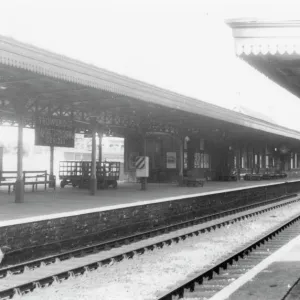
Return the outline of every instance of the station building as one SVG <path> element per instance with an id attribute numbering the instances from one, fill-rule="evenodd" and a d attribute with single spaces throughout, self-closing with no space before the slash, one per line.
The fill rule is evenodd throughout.
<path id="1" fill-rule="evenodd" d="M 291 178 L 300 176 L 300 149 L 300 133 L 296 131 L 256 118 L 166 90 L 62 56 L 1 36 L 0 51 L 0 100 L 1 122 L 19 125 L 19 138 L 18 171 L 22 170 L 22 128 L 36 128 L 36 144 L 51 147 L 50 171 L 53 175 L 54 147 L 74 147 L 74 132 L 83 133 L 91 136 L 95 146 L 92 152 L 92 161 L 102 160 L 102 148 L 96 153 L 96 135 L 100 146 L 103 135 L 124 138 L 124 172 L 131 181 L 135 181 L 135 158 L 144 155 L 149 157 L 149 182 L 175 182 L 189 171 L 193 171 L 195 176 L 204 177 L 208 180 L 229 180 L 234 173 L 241 180 L 246 173 L 284 172 Z M 44 132 L 39 123 L 42 118 L 60 120 L 57 124 L 63 124 L 56 142 L 49 143 L 38 136 L 38 132 Z"/>
<path id="2" fill-rule="evenodd" d="M 18 127 L 17 173 L 14 194 L 1 193 L 0 230 L 1 247 L 6 246 L 4 265 L 29 260 L 58 251 L 82 247 L 90 243 L 99 243 L 172 224 L 193 220 L 218 212 L 294 197 L 300 188 L 300 132 L 264 120 L 188 97 L 89 65 L 0 35 L 0 122 Z M 35 129 L 35 145 L 49 147 L 50 153 L 49 165 L 50 175 L 54 176 L 55 148 L 61 146 L 72 153 L 75 143 L 75 132 L 91 137 L 91 150 L 90 195 L 83 190 L 72 188 L 57 189 L 48 193 L 28 193 L 24 196 L 23 139 L 23 128 Z M 123 186 L 114 191 L 108 190 L 97 191 L 97 181 L 96 162 L 104 159 L 104 148 L 95 149 L 102 143 L 103 136 L 124 138 L 124 172 L 132 182 L 136 181 L 136 156 L 146 156 L 150 158 L 149 180 L 154 188 L 142 192 L 136 187 Z M 208 180 L 204 187 L 194 188 L 179 187 L 171 183 L 178 182 L 192 171 L 194 176 Z M 258 182 L 243 181 L 245 174 L 262 174 L 275 173 L 288 175 L 283 180 L 275 179 L 268 182 Z M 234 178 L 237 182 L 223 182 Z M 15 203 L 27 203 L 21 205 L 12 203 L 12 196 Z"/>

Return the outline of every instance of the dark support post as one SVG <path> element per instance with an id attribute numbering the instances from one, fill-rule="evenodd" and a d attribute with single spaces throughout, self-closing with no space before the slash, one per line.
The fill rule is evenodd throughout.
<path id="1" fill-rule="evenodd" d="M 24 188 L 23 167 L 23 131 L 24 121 L 23 117 L 19 114 L 18 123 L 19 121 L 18 128 L 18 139 L 17 160 L 17 177 L 15 185 L 15 203 L 23 203 L 24 201 Z"/>
<path id="2" fill-rule="evenodd" d="M 96 125 L 96 121 L 94 118 L 92 121 L 92 151 L 91 170 L 90 189 L 90 194 L 92 195 L 96 195 L 97 187 L 96 165 L 96 136 L 97 130 Z"/>
<path id="3" fill-rule="evenodd" d="M 183 184 L 184 168 L 184 147 L 185 137 L 180 137 L 179 142 L 179 148 L 180 146 L 179 153 L 179 171 L 179 185 L 181 185 Z"/>
<path id="4" fill-rule="evenodd" d="M 98 131 L 99 148 L 98 158 L 100 165 L 102 161 L 102 142 L 103 134 L 101 130 Z"/>
<path id="5" fill-rule="evenodd" d="M 147 190 L 147 177 L 142 177 L 141 180 L 141 190 Z M 144 139 L 144 156 L 148 155 L 147 154 L 147 147 L 146 134 L 145 132 Z M 150 165 L 149 168 L 150 170 Z"/>
<path id="6" fill-rule="evenodd" d="M 51 183 L 50 182 L 49 187 L 53 188 L 55 184 L 54 169 L 54 146 L 50 146 L 50 173 L 49 180 Z"/>
<path id="7" fill-rule="evenodd" d="M 240 180 L 240 176 L 241 162 L 241 148 L 239 144 L 237 145 L 237 149 L 238 149 L 236 153 L 237 153 L 236 161 L 237 167 L 237 180 Z"/>

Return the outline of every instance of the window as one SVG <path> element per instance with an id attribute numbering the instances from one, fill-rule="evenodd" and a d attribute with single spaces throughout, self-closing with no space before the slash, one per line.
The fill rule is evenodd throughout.
<path id="1" fill-rule="evenodd" d="M 209 154 L 205 153 L 204 156 L 204 168 L 210 168 L 210 158 Z"/>
<path id="2" fill-rule="evenodd" d="M 259 167 L 262 168 L 263 166 L 263 157 L 260 153 L 259 158 Z"/>
<path id="3" fill-rule="evenodd" d="M 265 162 L 266 168 L 269 168 L 269 157 L 270 156 L 266 155 L 265 160 L 266 164 Z"/>
<path id="4" fill-rule="evenodd" d="M 298 166 L 298 159 L 297 154 L 292 152 L 291 154 L 291 158 L 290 165 L 291 169 L 297 168 Z"/>
<path id="5" fill-rule="evenodd" d="M 184 169 L 188 169 L 188 156 L 187 152 L 184 152 Z"/>
<path id="6" fill-rule="evenodd" d="M 258 155 L 256 154 L 255 153 L 254 160 L 255 166 L 258 162 Z"/>
<path id="7" fill-rule="evenodd" d="M 204 168 L 204 153 L 200 153 L 200 168 Z"/>
<path id="8" fill-rule="evenodd" d="M 199 153 L 199 152 L 194 154 L 194 168 L 210 168 L 210 155 L 206 153 Z"/>

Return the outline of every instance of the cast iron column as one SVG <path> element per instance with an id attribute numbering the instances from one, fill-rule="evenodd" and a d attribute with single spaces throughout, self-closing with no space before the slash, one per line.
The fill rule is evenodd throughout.
<path id="1" fill-rule="evenodd" d="M 147 177 L 143 177 L 141 180 L 141 190 L 147 190 Z M 146 132 L 144 132 L 144 156 L 148 155 L 147 154 L 147 147 Z M 149 174 L 150 172 L 150 165 L 149 167 Z"/>
<path id="2" fill-rule="evenodd" d="M 92 195 L 96 195 L 97 187 L 96 165 L 96 136 L 97 130 L 96 125 L 96 120 L 97 119 L 93 118 L 91 123 L 92 127 L 92 153 L 91 170 L 90 189 L 90 194 Z"/>
<path id="3" fill-rule="evenodd" d="M 24 119 L 22 115 L 19 115 L 18 120 L 19 124 L 18 125 L 18 139 L 17 160 L 17 177 L 15 185 L 15 203 L 23 203 L 24 201 L 24 188 L 23 167 L 23 133 Z"/>
<path id="4" fill-rule="evenodd" d="M 103 133 L 101 129 L 99 129 L 98 132 L 99 148 L 98 158 L 100 165 L 102 161 L 102 143 Z"/>
<path id="5" fill-rule="evenodd" d="M 180 165 L 179 168 L 179 182 L 178 180 L 179 185 L 181 185 L 183 184 L 184 168 L 184 149 L 185 137 L 181 136 L 180 135 L 179 142 L 179 161 Z"/>
<path id="6" fill-rule="evenodd" d="M 50 173 L 49 180 L 51 183 L 50 182 L 49 187 L 54 187 L 55 183 L 54 176 L 54 146 L 50 146 Z"/>

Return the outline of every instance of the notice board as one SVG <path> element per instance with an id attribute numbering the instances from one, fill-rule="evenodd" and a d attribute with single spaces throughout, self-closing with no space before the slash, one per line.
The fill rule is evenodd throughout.
<path id="1" fill-rule="evenodd" d="M 73 124 L 72 120 L 71 120 L 41 116 L 37 116 L 35 124 L 35 145 L 43 146 L 66 147 L 74 148 L 75 133 Z"/>

